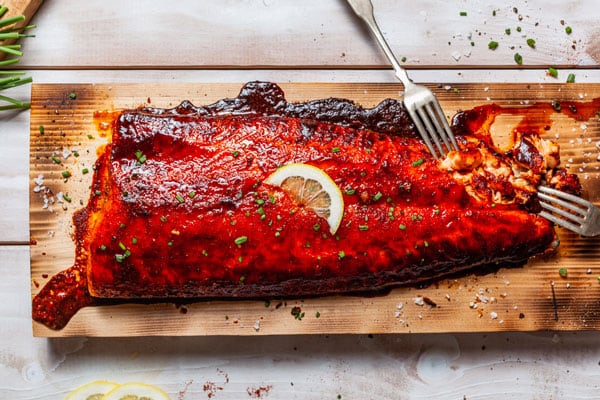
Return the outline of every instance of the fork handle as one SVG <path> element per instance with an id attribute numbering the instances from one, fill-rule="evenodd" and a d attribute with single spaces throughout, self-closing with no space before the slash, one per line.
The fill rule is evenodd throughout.
<path id="1" fill-rule="evenodd" d="M 370 29 L 372 34 L 374 35 L 389 61 L 390 61 L 395 72 L 396 77 L 404 84 L 405 88 L 413 84 L 405 69 L 401 67 L 395 56 L 390 48 L 376 22 L 374 16 L 372 4 L 370 0 L 347 0 L 356 15 L 362 19 Z"/>

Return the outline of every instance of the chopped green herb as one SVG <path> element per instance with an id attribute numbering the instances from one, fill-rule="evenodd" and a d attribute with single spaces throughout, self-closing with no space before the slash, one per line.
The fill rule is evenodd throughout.
<path id="1" fill-rule="evenodd" d="M 72 153 L 74 157 L 79 157 L 80 155 L 78 151 L 77 150 L 73 150 Z"/>
<path id="2" fill-rule="evenodd" d="M 264 205 L 264 200 L 260 199 L 257 199 L 255 202 L 256 204 L 260 206 Z"/>
<path id="3" fill-rule="evenodd" d="M 522 65 L 523 61 L 523 60 L 522 56 L 518 53 L 515 53 L 514 58 L 514 60 L 517 64 Z"/>
<path id="4" fill-rule="evenodd" d="M 493 10 L 492 13 L 493 16 L 496 16 L 497 12 L 496 10 Z"/>
<path id="5" fill-rule="evenodd" d="M 188 197 L 192 199 L 196 196 L 196 192 L 195 191 L 191 191 L 188 193 Z"/>
<path id="6" fill-rule="evenodd" d="M 575 74 L 571 73 L 570 73 L 567 78 L 566 83 L 574 83 L 575 81 Z"/>
<path id="7" fill-rule="evenodd" d="M 405 56 L 404 55 L 401 59 L 402 62 L 406 62 L 407 61 L 407 57 Z"/>
<path id="8" fill-rule="evenodd" d="M 276 231 L 274 235 L 276 236 L 274 237 L 279 237 L 281 235 L 279 231 L 278 231 L 277 232 Z"/>
<path id="9" fill-rule="evenodd" d="M 498 45 L 499 45 L 497 41 L 490 41 L 488 44 L 488 48 L 492 50 L 493 50 L 497 49 Z"/>
<path id="10" fill-rule="evenodd" d="M 208 254 L 207 250 L 203 249 L 201 253 L 203 256 L 207 257 L 208 255 Z"/>
<path id="11" fill-rule="evenodd" d="M 511 33 L 511 29 L 510 28 L 506 28 L 505 30 L 505 34 L 508 35 L 512 34 Z"/>
<path id="12" fill-rule="evenodd" d="M 101 251 L 105 251 L 107 248 L 107 246 L 103 245 L 101 245 L 100 248 Z"/>
<path id="13" fill-rule="evenodd" d="M 339 251 L 338 255 L 339 259 L 343 259 L 346 255 L 344 251 Z"/>
<path id="14" fill-rule="evenodd" d="M 234 158 L 237 158 L 239 155 L 239 151 L 233 151 L 232 154 Z"/>
<path id="15" fill-rule="evenodd" d="M 170 241 L 166 244 L 170 247 L 174 246 L 173 245 L 173 242 L 171 241 Z"/>
<path id="16" fill-rule="evenodd" d="M 77 94 L 75 92 L 71 92 L 69 95 L 69 97 L 71 100 L 75 100 L 77 98 Z"/>
<path id="17" fill-rule="evenodd" d="M 121 242 L 118 243 L 120 244 L 118 244 L 121 249 L 121 250 L 125 251 L 127 249 L 125 245 Z"/>
<path id="18" fill-rule="evenodd" d="M 428 241 L 424 241 L 424 247 L 427 248 L 429 247 L 429 245 Z"/>
<path id="19" fill-rule="evenodd" d="M 406 230 L 406 225 L 402 224 L 400 224 L 399 227 L 400 230 Z"/>
<path id="20" fill-rule="evenodd" d="M 43 135 L 45 131 L 45 129 L 43 125 L 40 125 L 39 128 L 40 135 L 41 134 Z"/>
<path id="21" fill-rule="evenodd" d="M 475 46 L 475 42 L 471 41 L 470 44 L 473 48 Z"/>
<path id="22" fill-rule="evenodd" d="M 526 42 L 527 42 L 528 46 L 532 48 L 535 48 L 536 44 L 536 41 L 534 39 L 530 38 L 528 38 Z"/>
<path id="23" fill-rule="evenodd" d="M 453 90 L 453 93 L 459 93 L 459 89 L 455 87 L 456 88 L 451 89 Z"/>
<path id="24" fill-rule="evenodd" d="M 345 192 L 346 195 L 354 195 L 356 192 L 356 190 L 351 188 L 348 188 Z"/>
<path id="25" fill-rule="evenodd" d="M 561 277 L 566 277 L 567 275 L 567 269 L 565 268 L 560 268 L 558 272 Z"/>
<path id="26" fill-rule="evenodd" d="M 234 242 L 237 245 L 241 245 L 247 242 L 248 238 L 247 236 L 240 236 L 235 239 Z"/>
<path id="27" fill-rule="evenodd" d="M 178 193 L 177 192 L 175 196 L 176 198 L 179 203 L 182 203 L 186 200 Z"/>
<path id="28" fill-rule="evenodd" d="M 67 170 L 66 170 L 61 173 L 61 174 L 64 179 L 69 179 L 67 178 L 71 177 L 71 173 Z"/>
<path id="29" fill-rule="evenodd" d="M 242 256 L 239 256 L 238 258 L 238 262 L 241 263 L 242 263 L 243 259 Z M 240 278 L 240 282 L 243 282 L 242 278 Z"/>
<path id="30" fill-rule="evenodd" d="M 52 160 L 55 164 L 59 164 L 60 165 L 62 163 L 60 159 L 56 156 L 52 156 L 51 158 Z"/>
<path id="31" fill-rule="evenodd" d="M 373 201 L 377 201 L 381 199 L 382 195 L 383 196 L 381 192 L 377 192 L 373 197 Z"/>
<path id="32" fill-rule="evenodd" d="M 316 311 L 315 316 L 316 318 L 320 318 L 321 314 L 319 311 Z"/>
<path id="33" fill-rule="evenodd" d="M 140 165 L 141 164 L 145 163 L 147 161 L 147 157 L 144 155 L 142 151 L 139 150 L 135 152 L 135 157 L 136 155 L 137 161 Z"/>
<path id="34" fill-rule="evenodd" d="M 87 138 L 91 140 L 94 139 L 94 136 L 90 134 L 87 134 Z"/>
<path id="35" fill-rule="evenodd" d="M 167 220 L 166 216 L 162 215 L 160 218 L 160 221 L 164 223 L 164 222 L 168 221 Z"/>
<path id="36" fill-rule="evenodd" d="M 333 153 L 337 153 L 340 152 L 340 147 L 333 147 L 332 150 Z"/>
<path id="37" fill-rule="evenodd" d="M 425 160 L 422 158 L 421 158 L 417 160 L 412 163 L 413 168 L 414 167 L 417 167 L 424 163 Z"/>
<path id="38" fill-rule="evenodd" d="M 319 231 L 321 227 L 320 224 L 314 224 L 313 227 L 314 231 Z"/>
<path id="39" fill-rule="evenodd" d="M 359 230 L 364 231 L 368 230 L 370 228 L 366 225 L 359 225 Z"/>
<path id="40" fill-rule="evenodd" d="M 558 76 L 558 70 L 556 68 L 550 67 L 549 67 L 547 71 L 548 75 L 552 77 L 557 78 Z"/>
<path id="41" fill-rule="evenodd" d="M 72 200 L 70 196 L 66 194 L 64 194 L 63 197 L 64 200 L 70 203 Z"/>
<path id="42" fill-rule="evenodd" d="M 276 203 L 276 199 L 274 195 L 269 195 L 269 201 L 271 204 L 275 204 Z"/>
<path id="43" fill-rule="evenodd" d="M 123 223 L 121 223 L 119 227 L 121 229 L 123 229 L 127 226 Z"/>
<path id="44" fill-rule="evenodd" d="M 467 16 L 467 12 L 466 11 L 462 11 L 458 14 L 461 16 Z"/>
<path id="45" fill-rule="evenodd" d="M 89 169 L 87 168 L 83 168 L 81 172 L 83 173 L 81 174 L 85 174 L 89 173 Z"/>
<path id="46" fill-rule="evenodd" d="M 572 28 L 570 26 L 566 26 L 565 28 L 565 32 L 570 35 L 572 32 Z"/>
<path id="47" fill-rule="evenodd" d="M 523 29 L 519 26 L 516 27 L 517 32 L 521 32 L 522 30 Z"/>

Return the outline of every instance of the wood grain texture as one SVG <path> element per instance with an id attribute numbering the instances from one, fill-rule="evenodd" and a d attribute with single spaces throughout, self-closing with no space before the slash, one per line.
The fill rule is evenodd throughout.
<path id="1" fill-rule="evenodd" d="M 403 288 L 379 297 L 337 297 L 280 301 L 273 298 L 269 304 L 253 301 L 226 301 L 202 302 L 176 307 L 172 304 L 139 305 L 127 304 L 117 306 L 88 308 L 81 310 L 63 331 L 51 331 L 34 322 L 34 334 L 38 336 L 240 335 L 339 333 L 450 332 L 472 332 L 600 329 L 600 238 L 584 239 L 560 229 L 561 246 L 556 256 L 546 260 L 533 261 L 521 269 L 500 269 L 494 273 L 443 280 L 425 289 Z M 117 84 L 85 85 L 39 84 L 32 87 L 30 185 L 30 218 L 31 236 L 35 243 L 31 248 L 31 288 L 33 296 L 52 274 L 73 264 L 71 213 L 87 201 L 91 174 L 82 174 L 84 168 L 92 169 L 97 147 L 106 141 L 93 118 L 94 111 L 111 111 L 145 105 L 170 108 L 186 98 L 197 104 L 207 104 L 221 98 L 236 96 L 242 84 Z M 600 97 L 600 84 L 560 84 L 462 84 L 449 88 L 433 86 L 448 114 L 490 102 L 512 107 L 526 107 L 534 102 L 567 101 L 587 102 Z M 586 196 L 597 202 L 600 197 L 600 126 L 596 115 L 586 121 L 575 120 L 562 113 L 552 114 L 552 125 L 547 133 L 561 144 L 564 163 L 581 177 Z M 281 85 L 290 101 L 299 101 L 333 96 L 352 99 L 366 106 L 372 106 L 387 97 L 399 97 L 401 86 L 394 84 L 333 84 L 290 83 Z M 72 202 L 54 203 L 52 212 L 44 208 L 43 191 L 36 190 L 42 174 L 47 197 L 56 201 L 58 192 L 68 193 Z M 508 133 L 519 121 L 512 118 L 500 118 L 494 126 L 496 132 Z M 300 306 L 306 315 L 301 322 L 289 313 L 294 306 Z M 435 307 L 414 304 L 417 297 L 426 297 L 436 303 Z M 563 279 L 557 274 L 560 267 L 567 268 L 569 277 Z M 73 176 L 65 181 L 60 174 L 68 169 Z"/>
<path id="2" fill-rule="evenodd" d="M 292 68 L 314 67 L 341 68 L 388 68 L 389 64 L 373 38 L 343 0 L 255 0 L 239 1 L 183 0 L 170 3 L 167 7 L 163 1 L 122 1 L 118 7 L 106 7 L 104 0 L 62 0 L 47 2 L 36 17 L 36 39 L 26 41 L 27 51 L 22 66 L 29 68 L 76 69 L 81 68 Z M 523 67 L 572 66 L 593 67 L 600 63 L 600 45 L 598 41 L 600 10 L 595 0 L 564 1 L 560 0 L 535 0 L 516 3 L 512 1 L 476 2 L 433 0 L 413 1 L 373 0 L 376 17 L 383 33 L 398 58 L 406 57 L 405 66 L 412 68 L 441 67 L 500 67 L 517 68 L 513 55 L 518 51 L 523 57 Z M 491 40 L 499 42 L 499 47 L 493 51 L 487 48 Z M 526 38 L 536 39 L 536 48 L 528 47 Z M 574 30 L 569 36 L 565 32 L 566 24 Z M 513 31 L 509 36 L 505 32 L 507 27 Z"/>

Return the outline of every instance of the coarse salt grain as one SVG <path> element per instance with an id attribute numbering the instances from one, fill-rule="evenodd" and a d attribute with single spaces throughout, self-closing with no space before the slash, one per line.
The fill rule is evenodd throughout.
<path id="1" fill-rule="evenodd" d="M 255 331 L 259 331 L 260 329 L 260 320 L 256 320 L 253 326 L 253 327 Z"/>
<path id="2" fill-rule="evenodd" d="M 419 306 L 423 306 L 425 304 L 424 300 L 422 296 L 418 296 L 413 299 L 415 305 Z"/>
<path id="3" fill-rule="evenodd" d="M 498 318 L 498 314 L 495 312 L 490 312 L 490 315 L 491 319 L 496 319 Z"/>

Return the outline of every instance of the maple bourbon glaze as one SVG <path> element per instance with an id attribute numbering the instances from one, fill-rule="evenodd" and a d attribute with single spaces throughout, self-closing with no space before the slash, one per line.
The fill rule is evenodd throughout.
<path id="1" fill-rule="evenodd" d="M 58 330 L 82 307 L 119 301 L 140 301 L 145 299 L 260 298 L 328 295 L 338 293 L 372 293 L 401 285 L 412 285 L 483 266 L 523 264 L 530 257 L 552 248 L 556 238 L 552 225 L 536 215 L 537 200 L 530 187 L 543 178 L 554 180 L 554 185 L 576 193 L 581 189 L 576 177 L 548 163 L 536 140 L 550 121 L 521 126 L 512 149 L 502 154 L 494 148 L 488 130 L 497 115 L 549 107 L 541 104 L 517 111 L 489 105 L 456 115 L 453 128 L 463 149 L 454 159 L 462 168 L 442 168 L 421 143 L 400 101 L 386 100 L 369 110 L 344 99 L 328 99 L 288 104 L 280 88 L 272 83 L 249 82 L 236 98 L 223 100 L 201 108 L 186 102 L 171 110 L 149 108 L 122 112 L 113 123 L 113 137 L 96 164 L 89 203 L 75 215 L 76 265 L 54 276 L 33 300 L 33 319 Z M 286 194 L 261 182 L 279 166 L 294 162 L 308 163 L 324 170 L 344 192 L 345 214 L 336 236 L 329 235 L 325 220 L 293 203 Z M 504 163 L 527 178 L 520 183 L 478 169 Z"/>

